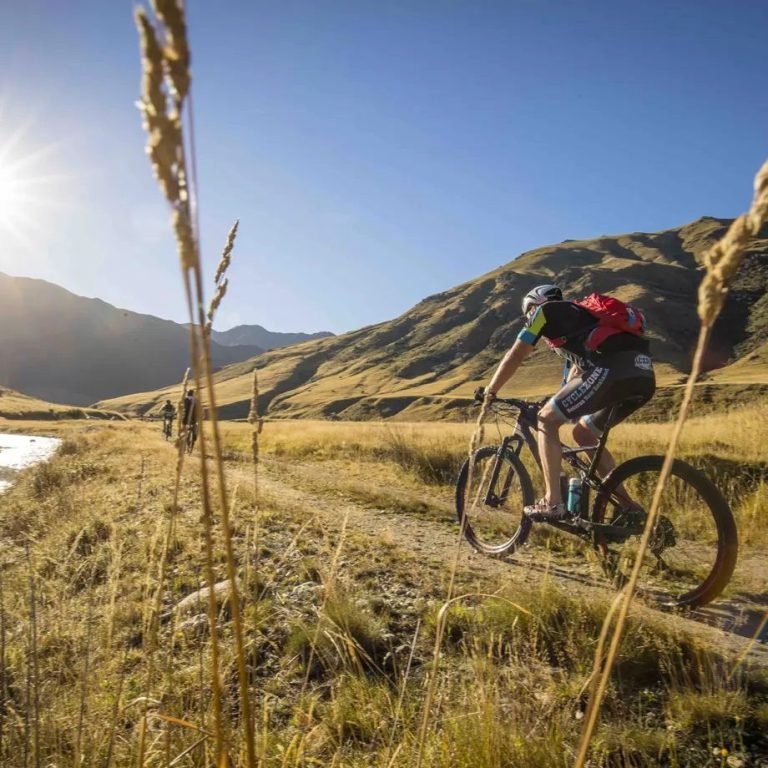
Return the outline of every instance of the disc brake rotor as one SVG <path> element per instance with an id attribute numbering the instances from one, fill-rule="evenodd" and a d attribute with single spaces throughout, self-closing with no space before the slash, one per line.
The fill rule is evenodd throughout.
<path id="1" fill-rule="evenodd" d="M 649 550 L 658 558 L 667 549 L 676 545 L 677 541 L 675 527 L 669 518 L 663 515 L 660 515 L 655 525 L 649 541 Z"/>

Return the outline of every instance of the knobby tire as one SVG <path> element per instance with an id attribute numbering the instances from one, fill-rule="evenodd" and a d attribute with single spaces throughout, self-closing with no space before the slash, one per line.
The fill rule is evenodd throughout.
<path id="1" fill-rule="evenodd" d="M 519 457 L 507 448 L 502 454 L 500 470 L 496 479 L 496 488 L 489 489 L 492 466 L 500 449 L 496 446 L 483 446 L 475 452 L 472 476 L 473 488 L 468 495 L 469 458 L 464 462 L 457 480 L 455 498 L 457 516 L 467 542 L 483 554 L 499 556 L 511 553 L 524 543 L 531 531 L 531 523 L 523 514 L 524 506 L 534 503 L 534 490 L 529 474 Z M 495 504 L 489 507 L 485 503 L 490 491 L 495 494 Z M 477 488 L 481 480 L 485 486 L 478 497 Z M 489 472 L 484 476 L 486 467 Z"/>
<path id="2" fill-rule="evenodd" d="M 730 581 L 736 564 L 738 549 L 738 533 L 731 509 L 720 491 L 704 473 L 683 461 L 675 459 L 664 494 L 669 491 L 673 501 L 667 502 L 664 495 L 651 542 L 659 554 L 648 554 L 647 576 L 641 569 L 638 592 L 653 596 L 657 602 L 674 607 L 693 608 L 707 604 L 720 595 Z M 594 502 L 592 520 L 597 523 L 612 522 L 618 506 L 610 499 L 619 484 L 624 483 L 631 493 L 634 486 L 648 488 L 643 497 L 645 512 L 650 509 L 651 488 L 660 473 L 664 460 L 664 456 L 642 456 L 630 460 L 616 467 L 605 480 Z M 629 566 L 619 567 L 616 552 L 622 546 L 596 536 L 595 545 L 603 557 L 604 566 L 619 588 L 627 581 Z M 659 566 L 665 559 L 674 563 L 676 556 L 684 565 L 677 569 Z M 697 570 L 685 565 L 689 561 L 693 562 L 698 555 Z M 637 544 L 640 536 L 630 536 L 627 542 Z M 687 575 L 686 585 L 681 575 L 677 585 L 674 577 L 679 574 Z M 698 509 L 692 509 L 697 499 Z"/>

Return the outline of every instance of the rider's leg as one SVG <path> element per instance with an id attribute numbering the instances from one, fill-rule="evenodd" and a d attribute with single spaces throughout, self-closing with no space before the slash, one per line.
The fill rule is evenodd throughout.
<path id="1" fill-rule="evenodd" d="M 604 430 L 604 425 L 613 407 L 608 407 L 595 414 L 586 416 L 579 420 L 573 430 L 573 436 L 578 445 L 584 447 L 593 446 Z M 616 461 L 608 449 L 604 446 L 597 468 L 598 473 L 601 478 L 605 478 L 616 466 Z M 615 488 L 617 495 L 624 499 L 628 506 L 639 506 L 622 483 Z M 636 409 L 635 405 L 620 406 L 615 415 L 614 424 L 624 419 L 628 414 Z"/>
<path id="2" fill-rule="evenodd" d="M 572 435 L 575 441 L 579 446 L 584 447 L 594 446 L 600 435 L 591 429 L 586 417 L 579 420 L 574 426 Z M 616 465 L 616 461 L 608 449 L 605 446 L 597 466 L 598 473 L 601 477 L 605 477 Z"/>
<path id="3" fill-rule="evenodd" d="M 538 419 L 539 430 L 537 434 L 537 440 L 542 466 L 546 488 L 546 499 L 549 505 L 553 506 L 563 502 L 560 484 L 560 479 L 562 456 L 562 448 L 559 436 L 559 430 L 566 420 L 553 406 L 549 400 L 539 412 Z"/>

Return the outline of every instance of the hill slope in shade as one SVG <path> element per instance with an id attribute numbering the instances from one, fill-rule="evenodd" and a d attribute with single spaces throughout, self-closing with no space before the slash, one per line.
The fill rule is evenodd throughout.
<path id="1" fill-rule="evenodd" d="M 100 300 L 77 296 L 60 287 L 41 280 L 13 277 L 0 273 L 0 384 L 50 402 L 86 405 L 104 398 L 163 386 L 180 380 L 189 363 L 189 334 L 187 328 L 174 322 L 117 308 Z M 217 367 L 250 358 L 262 351 L 259 347 L 228 347 L 212 344 L 212 360 Z"/>
<path id="2" fill-rule="evenodd" d="M 396 319 L 338 336 L 265 353 L 257 358 L 227 367 L 217 374 L 217 402 L 225 419 L 246 416 L 254 367 L 258 370 L 262 412 L 272 415 L 356 418 L 398 416 L 402 418 L 433 417 L 449 409 L 486 381 L 519 332 L 521 297 L 534 285 L 556 281 L 570 298 L 596 291 L 610 293 L 645 310 L 660 384 L 679 384 L 688 370 L 699 327 L 696 310 L 701 254 L 723 234 L 731 220 L 706 217 L 682 227 L 657 233 L 637 233 L 561 243 L 529 251 L 511 262 L 476 279 L 427 298 Z M 706 363 L 708 369 L 715 369 L 757 353 L 768 329 L 768 239 L 756 241 L 733 284 L 723 315 L 716 326 Z M 550 394 L 558 385 L 561 365 L 544 347 L 536 351 L 506 389 L 521 395 Z M 141 393 L 103 403 L 106 407 L 142 412 L 166 395 L 165 391 Z M 758 375 L 750 369 L 749 377 L 768 381 L 763 367 Z"/>
<path id="3" fill-rule="evenodd" d="M 212 331 L 212 340 L 224 346 L 253 345 L 265 350 L 281 348 L 306 341 L 333 336 L 331 332 L 305 333 L 286 333 L 270 331 L 259 325 L 238 325 L 226 331 Z"/>
<path id="4" fill-rule="evenodd" d="M 14 420 L 18 419 L 31 420 L 84 419 L 94 418 L 101 419 L 107 418 L 124 419 L 122 415 L 101 409 L 76 407 L 48 402 L 28 396 L 4 387 L 0 387 L 0 419 Z"/>

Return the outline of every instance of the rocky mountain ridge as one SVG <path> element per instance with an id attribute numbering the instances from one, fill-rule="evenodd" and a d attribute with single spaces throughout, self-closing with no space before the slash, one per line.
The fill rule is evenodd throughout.
<path id="1" fill-rule="evenodd" d="M 224 346 L 253 345 L 266 351 L 312 340 L 333 336 L 331 332 L 303 333 L 291 333 L 270 331 L 260 325 L 255 324 L 251 325 L 239 325 L 225 331 L 213 330 L 211 336 L 212 340 Z"/>

